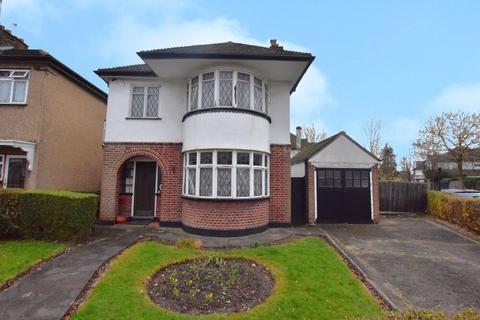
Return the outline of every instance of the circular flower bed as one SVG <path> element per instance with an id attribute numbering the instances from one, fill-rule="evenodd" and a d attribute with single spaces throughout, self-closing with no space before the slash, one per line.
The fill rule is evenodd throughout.
<path id="1" fill-rule="evenodd" d="M 245 311 L 260 303 L 271 294 L 274 284 L 273 276 L 266 268 L 251 260 L 239 258 L 223 258 L 214 256 L 214 257 L 194 259 L 166 266 L 155 274 L 148 283 L 148 294 L 153 301 L 160 306 L 176 312 L 195 314 L 223 313 L 240 312 Z"/>

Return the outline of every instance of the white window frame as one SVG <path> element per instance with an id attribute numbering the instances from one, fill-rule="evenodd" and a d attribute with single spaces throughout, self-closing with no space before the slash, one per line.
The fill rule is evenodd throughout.
<path id="1" fill-rule="evenodd" d="M 132 84 L 130 88 L 129 111 L 128 118 L 137 119 L 157 119 L 159 118 L 160 110 L 160 99 L 161 85 L 157 84 Z M 157 115 L 155 116 L 146 116 L 148 99 L 148 89 L 150 88 L 158 88 L 159 93 L 158 94 L 158 98 Z M 134 88 L 143 88 L 143 96 L 144 96 L 142 116 L 141 117 L 132 115 Z M 138 94 L 140 93 L 136 93 L 134 94 Z"/>
<path id="2" fill-rule="evenodd" d="M 3 155 L 0 155 L 0 165 L 1 163 L 0 172 L 0 180 L 3 180 L 3 178 L 5 167 L 5 155 L 1 154 Z"/>
<path id="3" fill-rule="evenodd" d="M 184 197 L 211 199 L 253 199 L 264 198 L 270 196 L 270 177 L 269 179 L 270 155 L 264 152 L 245 150 L 197 150 L 195 151 L 188 151 L 184 153 L 184 163 L 182 193 Z M 230 196 L 218 196 L 217 181 L 218 169 L 227 168 L 231 170 L 231 191 Z M 249 168 L 249 196 L 238 197 L 236 187 L 236 178 L 237 168 Z M 200 196 L 200 168 L 212 168 L 212 196 Z M 254 196 L 254 170 L 261 170 L 262 176 L 261 195 Z M 218 152 L 232 152 L 232 164 L 217 164 Z M 188 189 L 189 169 L 195 169 L 195 194 L 193 195 L 188 193 Z M 237 153 L 249 153 L 249 165 L 237 164 Z M 200 164 L 201 160 L 201 152 L 212 152 L 212 164 Z M 188 158 L 191 153 L 196 153 L 197 160 L 195 165 L 189 164 Z M 253 165 L 254 154 L 261 154 L 261 165 Z"/>
<path id="4" fill-rule="evenodd" d="M 10 75 L 7 77 L 1 77 L 0 75 L 0 81 L 7 81 L 11 82 L 10 90 L 10 94 L 9 101 L 1 102 L 0 101 L 0 105 L 3 104 L 7 105 L 10 104 L 26 104 L 28 100 L 29 82 L 30 70 L 22 69 L 0 69 L 0 72 L 10 72 Z M 13 99 L 14 85 L 16 81 L 24 81 L 26 82 L 24 100 L 22 101 L 17 101 L 13 102 Z M 16 72 L 25 72 L 25 74 L 21 77 L 12 75 Z"/>
<path id="5" fill-rule="evenodd" d="M 251 110 L 267 114 L 268 108 L 268 84 L 265 78 L 251 71 L 239 68 L 235 68 L 221 67 L 222 68 L 208 69 L 198 73 L 189 78 L 187 82 L 187 112 L 218 107 L 234 108 L 238 108 L 236 93 L 238 81 L 238 73 L 248 74 L 250 78 L 249 84 L 250 92 L 250 103 L 249 108 L 240 108 L 246 110 Z M 227 71 L 232 72 L 232 106 L 224 106 L 220 105 L 219 89 L 220 85 L 220 72 Z M 204 74 L 214 72 L 214 107 L 203 107 L 202 103 L 203 77 Z M 255 88 L 255 77 L 262 81 L 262 105 L 261 110 L 255 110 L 255 98 L 254 94 Z M 198 77 L 197 90 L 197 106 L 193 111 L 191 107 L 192 79 L 196 77 Z"/>
<path id="6" fill-rule="evenodd" d="M 8 180 L 9 164 L 9 160 L 12 159 L 23 159 L 27 160 L 27 159 L 26 155 L 6 155 L 5 160 L 5 168 L 4 172 L 5 178 L 3 182 L 3 188 L 8 188 Z M 28 171 L 26 167 L 26 173 L 25 182 L 26 184 L 27 180 Z"/>

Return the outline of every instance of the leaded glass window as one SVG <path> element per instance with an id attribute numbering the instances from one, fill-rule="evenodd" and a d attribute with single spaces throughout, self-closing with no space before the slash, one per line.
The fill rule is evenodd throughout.
<path id="1" fill-rule="evenodd" d="M 238 167 L 236 171 L 236 196 L 239 197 L 249 197 L 250 195 L 250 169 L 248 168 L 244 168 Z"/>
<path id="2" fill-rule="evenodd" d="M 248 74 L 238 72 L 237 87 L 237 105 L 239 108 L 250 109 L 250 75 Z"/>
<path id="3" fill-rule="evenodd" d="M 233 106 L 232 102 L 233 82 L 233 72 L 231 71 L 220 71 L 219 74 L 219 105 L 222 106 Z"/>
<path id="4" fill-rule="evenodd" d="M 254 153 L 253 160 L 254 167 L 255 166 L 261 166 L 262 164 L 262 159 L 263 155 L 258 153 Z"/>
<path id="5" fill-rule="evenodd" d="M 159 87 L 149 87 L 148 89 L 147 102 L 147 107 L 146 116 L 149 117 L 154 117 L 158 116 L 159 95 Z"/>
<path id="6" fill-rule="evenodd" d="M 198 76 L 195 77 L 191 79 L 191 90 L 190 105 L 190 109 L 192 110 L 196 110 L 198 105 Z"/>
<path id="7" fill-rule="evenodd" d="M 212 173 L 213 169 L 211 168 L 200 168 L 200 182 L 199 186 L 200 190 L 199 189 L 200 196 L 212 196 Z"/>
<path id="8" fill-rule="evenodd" d="M 262 195 L 262 170 L 260 169 L 255 169 L 254 172 L 254 196 L 258 196 Z"/>
<path id="9" fill-rule="evenodd" d="M 218 168 L 217 171 L 217 196 L 222 197 L 230 197 L 231 195 L 231 180 L 232 178 L 231 173 L 232 169 L 230 168 Z"/>
<path id="10" fill-rule="evenodd" d="M 206 108 L 213 107 L 215 104 L 215 100 L 214 96 L 215 90 L 215 81 L 214 72 L 209 72 L 211 73 L 207 73 L 203 74 L 202 79 L 202 108 Z"/>
<path id="11" fill-rule="evenodd" d="M 249 165 L 250 153 L 242 152 L 238 152 L 237 155 L 237 164 L 244 165 Z"/>
<path id="12" fill-rule="evenodd" d="M 217 154 L 217 164 L 226 165 L 231 165 L 232 163 L 232 152 L 228 152 L 218 151 Z"/>
<path id="13" fill-rule="evenodd" d="M 144 103 L 144 87 L 134 87 L 133 90 L 132 98 L 131 117 L 143 117 Z"/>
<path id="14" fill-rule="evenodd" d="M 262 111 L 263 107 L 263 81 L 260 79 L 256 77 L 254 79 L 254 109 L 258 111 Z"/>
<path id="15" fill-rule="evenodd" d="M 212 152 L 201 152 L 200 155 L 200 164 L 212 164 Z"/>
<path id="16" fill-rule="evenodd" d="M 195 152 L 193 152 L 188 154 L 189 155 L 189 159 L 188 164 L 191 165 L 195 165 L 197 160 L 197 153 Z"/>
<path id="17" fill-rule="evenodd" d="M 196 183 L 195 185 L 196 177 L 196 170 L 195 168 L 191 168 L 187 170 L 188 174 L 188 195 L 195 195 L 196 191 Z"/>
<path id="18" fill-rule="evenodd" d="M 130 117 L 137 118 L 150 117 L 150 118 L 158 116 L 159 100 L 159 87 L 141 87 L 137 86 L 132 88 L 132 95 Z"/>

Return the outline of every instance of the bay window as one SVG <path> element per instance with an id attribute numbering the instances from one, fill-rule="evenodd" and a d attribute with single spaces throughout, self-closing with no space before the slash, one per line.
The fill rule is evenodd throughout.
<path id="1" fill-rule="evenodd" d="M 191 78 L 187 88 L 188 106 L 187 111 L 193 111 L 198 109 L 220 107 L 230 107 L 254 110 L 260 112 L 267 113 L 267 106 L 268 102 L 267 91 L 267 86 L 265 80 L 251 73 L 232 70 L 219 69 L 202 73 Z"/>
<path id="2" fill-rule="evenodd" d="M 184 162 L 185 166 L 184 175 L 184 186 L 183 195 L 188 196 L 202 198 L 251 198 L 264 197 L 269 195 L 268 181 L 268 155 L 260 152 L 240 151 L 221 151 L 209 150 L 207 151 L 198 151 L 188 152 L 184 154 Z"/>
<path id="3" fill-rule="evenodd" d="M 23 104 L 27 102 L 27 92 L 29 72 L 28 70 L 10 70 L 0 69 L 0 103 L 7 104 Z"/>

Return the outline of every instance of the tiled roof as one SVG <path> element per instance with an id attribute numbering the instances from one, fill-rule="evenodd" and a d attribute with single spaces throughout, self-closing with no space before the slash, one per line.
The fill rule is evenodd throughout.
<path id="1" fill-rule="evenodd" d="M 369 155 L 376 160 L 380 161 L 380 159 L 367 150 L 362 146 L 354 140 L 343 131 L 338 133 L 315 144 L 311 144 L 301 148 L 301 151 L 291 159 L 291 163 L 294 164 L 304 162 L 322 150 L 334 141 L 340 136 L 342 135 L 351 141 Z"/>
<path id="2" fill-rule="evenodd" d="M 155 74 L 148 65 L 144 64 L 136 64 L 134 65 L 120 66 L 109 68 L 104 68 L 96 70 L 95 73 L 100 76 L 103 75 L 122 75 L 129 76 L 127 75 L 144 76 L 155 76 Z"/>
<path id="3" fill-rule="evenodd" d="M 107 94 L 102 90 L 61 62 L 44 50 L 36 49 L 12 49 L 8 50 L 0 50 L 0 61 L 2 62 L 7 61 L 12 62 L 29 63 L 33 62 L 37 63 L 39 62 L 47 64 L 61 73 L 65 76 L 84 88 L 89 92 L 95 95 L 106 102 L 107 98 Z"/>
<path id="4" fill-rule="evenodd" d="M 137 53 L 142 58 L 212 58 L 237 59 L 286 60 L 310 61 L 315 58 L 309 53 L 285 50 L 279 45 L 267 47 L 238 43 L 229 41 L 221 43 L 176 47 L 143 51 Z"/>

